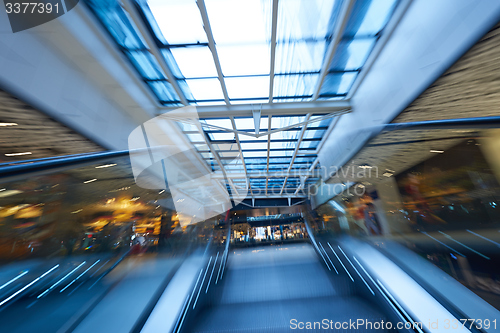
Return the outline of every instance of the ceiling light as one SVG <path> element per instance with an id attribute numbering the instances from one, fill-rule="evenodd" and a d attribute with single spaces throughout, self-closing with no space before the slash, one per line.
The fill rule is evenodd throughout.
<path id="1" fill-rule="evenodd" d="M 85 184 L 93 182 L 97 180 L 98 179 L 93 179 L 85 181 L 82 183 L 86 183 Z"/>
<path id="2" fill-rule="evenodd" d="M 359 168 L 364 169 L 369 169 L 373 168 L 373 167 L 367 164 L 363 164 L 365 165 L 360 165 Z"/>
<path id="3" fill-rule="evenodd" d="M 0 198 L 2 198 L 14 195 L 21 193 L 23 193 L 22 191 L 16 190 L 8 190 L 6 191 L 2 191 L 4 192 L 0 193 Z"/>
<path id="4" fill-rule="evenodd" d="M 17 156 L 26 155 L 30 155 L 33 153 L 31 152 L 23 152 L 21 153 L 9 153 L 4 155 L 7 156 Z"/>
<path id="5" fill-rule="evenodd" d="M 444 151 L 442 150 L 430 150 L 431 153 L 444 153 Z"/>
<path id="6" fill-rule="evenodd" d="M 118 165 L 116 164 L 107 164 L 105 165 L 97 166 L 94 168 L 106 168 Z"/>
<path id="7" fill-rule="evenodd" d="M 387 172 L 383 174 L 383 176 L 390 177 L 394 174 Z"/>
<path id="8" fill-rule="evenodd" d="M 81 209 L 71 212 L 72 214 L 76 214 L 83 211 L 83 209 Z"/>
<path id="9" fill-rule="evenodd" d="M 0 127 L 16 126 L 19 124 L 16 123 L 0 123 Z"/>
<path id="10" fill-rule="evenodd" d="M 162 190 L 158 193 L 161 194 L 165 192 L 165 190 Z"/>

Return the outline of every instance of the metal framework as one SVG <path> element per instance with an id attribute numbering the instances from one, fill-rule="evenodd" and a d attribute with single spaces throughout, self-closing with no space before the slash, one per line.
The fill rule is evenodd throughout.
<path id="1" fill-rule="evenodd" d="M 157 115 L 176 109 L 181 105 L 195 105 L 200 122 L 184 118 L 179 113 L 174 120 L 195 126 L 196 131 L 183 131 L 186 137 L 199 152 L 198 160 L 209 170 L 211 163 L 221 169 L 219 173 L 216 169 L 212 176 L 220 183 L 222 189 L 225 184 L 234 198 L 241 196 L 237 189 L 245 189 L 251 198 L 274 197 L 288 198 L 303 197 L 307 194 L 307 187 L 319 179 L 317 155 L 342 114 L 351 112 L 350 98 L 354 93 L 408 7 L 412 0 L 394 0 L 394 4 L 400 2 L 394 13 L 386 12 L 388 18 L 393 17 L 385 27 L 381 26 L 372 32 L 356 36 L 351 32 L 346 32 L 351 21 L 355 19 L 358 2 L 354 0 L 345 0 L 336 13 L 333 32 L 322 41 L 328 46 L 320 68 L 304 70 L 293 68 L 289 70 L 279 69 L 281 59 L 277 58 L 278 45 L 288 42 L 282 33 L 284 18 L 279 15 L 280 0 L 272 0 L 270 20 L 271 33 L 268 42 L 270 55 L 269 74 L 229 76 L 224 74 L 218 50 L 217 37 L 212 29 L 211 14 L 204 0 L 195 0 L 207 39 L 197 43 L 167 44 L 160 40 L 155 29 L 149 20 L 152 16 L 140 11 L 149 4 L 133 0 L 123 0 L 123 6 L 112 10 L 125 10 L 132 30 L 142 37 L 143 44 L 135 48 L 119 47 L 130 58 L 129 52 L 138 52 L 144 55 L 143 60 L 151 55 L 156 63 L 156 69 L 163 74 L 158 77 L 143 77 L 144 84 L 150 87 L 159 84 L 168 91 L 168 83 L 173 91 L 169 96 L 170 100 L 162 100 L 155 91 L 161 104 L 172 106 L 158 107 Z M 181 48 L 187 49 L 195 47 L 209 49 L 217 74 L 203 79 L 218 79 L 224 100 L 193 100 L 190 90 L 186 90 L 188 78 L 182 77 L 174 61 L 165 55 L 173 50 Z M 347 40 L 353 41 L 357 38 L 375 38 L 376 44 L 362 68 L 330 68 Z M 230 98 L 228 91 L 229 80 L 239 78 L 264 77 L 269 76 L 269 96 L 250 98 Z M 280 90 L 274 86 L 286 77 L 306 77 L 308 74 L 317 77 L 313 89 L 280 95 Z M 346 91 L 323 89 L 330 75 L 358 75 Z M 228 144 L 237 146 L 237 150 L 227 150 Z M 229 159 L 240 162 L 234 163 L 224 163 Z M 252 128 L 240 125 L 253 123 Z M 342 56 L 348 58 L 350 50 Z M 238 156 L 227 153 L 237 151 Z M 383 28 L 388 32 L 380 35 Z M 95 13 L 100 8 L 91 8 Z M 243 99 L 246 104 L 239 104 Z"/>

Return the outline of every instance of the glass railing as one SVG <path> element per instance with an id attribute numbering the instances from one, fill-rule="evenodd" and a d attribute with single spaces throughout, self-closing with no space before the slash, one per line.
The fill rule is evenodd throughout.
<path id="1" fill-rule="evenodd" d="M 362 238 L 372 243 L 412 275 L 438 299 L 454 308 L 465 306 L 465 300 L 457 301 L 456 296 L 459 288 L 452 284 L 442 288 L 442 282 L 451 277 L 493 307 L 500 311 L 500 153 L 500 131 L 495 121 L 469 122 L 455 123 L 445 121 L 427 126 L 423 123 L 414 127 L 391 123 L 391 131 L 383 131 L 365 144 L 364 148 L 343 168 L 353 168 L 354 172 L 343 172 L 356 177 L 343 177 L 340 171 L 329 182 L 345 187 L 343 192 L 318 207 L 310 216 L 311 226 L 317 236 L 336 237 L 346 235 Z M 419 264 L 416 259 L 401 252 L 403 247 L 446 274 L 432 280 L 431 275 L 423 266 L 411 267 Z M 474 307 L 474 303 L 466 305 Z"/>
<path id="2" fill-rule="evenodd" d="M 132 303 L 143 302 L 142 310 L 135 313 L 123 313 L 134 325 L 147 317 L 151 304 L 180 264 L 191 253 L 204 250 L 208 244 L 221 245 L 228 236 L 218 217 L 194 224 L 183 224 L 172 204 L 169 190 L 144 189 L 136 185 L 127 152 L 90 154 L 59 158 L 0 164 L 0 332 L 46 332 L 71 331 L 117 284 L 133 272 L 137 276 L 137 288 L 142 297 L 127 299 Z M 148 288 L 141 288 L 140 275 L 147 275 Z M 156 273 L 157 280 L 150 279 Z"/>

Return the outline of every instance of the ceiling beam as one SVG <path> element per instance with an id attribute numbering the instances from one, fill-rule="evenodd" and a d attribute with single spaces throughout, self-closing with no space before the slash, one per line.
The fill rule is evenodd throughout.
<path id="1" fill-rule="evenodd" d="M 298 195 L 299 191 L 305 187 L 305 184 L 307 180 L 310 176 L 309 175 L 305 175 L 305 178 L 303 183 L 303 185 L 301 181 L 301 183 L 295 192 L 296 195 Z M 309 169 L 309 172 L 312 173 L 316 166 L 319 162 L 319 160 L 317 157 Z"/>
<path id="2" fill-rule="evenodd" d="M 291 170 L 298 153 L 300 146 L 301 143 L 306 130 L 307 130 L 307 122 L 302 128 L 300 132 L 294 152 L 292 156 L 290 164 L 287 171 L 289 173 Z M 280 192 L 280 196 L 282 194 L 285 188 L 288 179 L 287 175 L 284 180 L 284 182 Z M 308 122 L 313 114 L 310 113 L 306 115 L 305 121 Z"/>
<path id="3" fill-rule="evenodd" d="M 204 0 L 196 0 L 197 4 L 200 11 L 205 31 L 207 36 L 209 47 L 211 51 L 214 61 L 224 98 L 226 104 L 230 106 L 230 103 L 223 75 L 221 68 L 220 62 L 215 44 L 215 42 L 209 20 Z"/>
<path id="4" fill-rule="evenodd" d="M 238 148 L 240 157 L 244 170 L 244 179 L 245 177 L 246 179 L 246 185 L 248 190 L 252 193 L 252 188 L 251 190 L 249 179 L 245 161 L 244 162 L 244 158 L 241 146 L 239 139 L 239 137 L 237 133 L 235 133 L 235 138 Z M 231 122 L 233 130 L 236 130 L 236 126 L 235 124 L 234 117 L 230 117 Z M 238 177 L 239 178 L 243 178 L 243 177 Z M 234 177 L 234 178 L 238 178 L 237 177 Z"/>
<path id="5" fill-rule="evenodd" d="M 271 38 L 270 71 L 270 75 L 269 98 L 269 103 L 273 103 L 273 93 L 274 79 L 275 69 L 276 47 L 277 30 L 278 8 L 278 0 L 273 0 L 272 15 L 272 27 Z"/>
<path id="6" fill-rule="evenodd" d="M 313 101 L 316 101 L 319 96 L 323 83 L 329 71 L 329 68 L 337 49 L 348 21 L 351 12 L 355 2 L 354 0 L 345 0 L 341 8 L 334 30 L 332 34 L 332 40 L 331 40 L 326 54 L 324 60 L 321 70 L 313 96 Z"/>
<path id="7" fill-rule="evenodd" d="M 155 58 L 156 59 L 169 82 L 173 87 L 179 98 L 182 104 L 188 105 L 188 102 L 179 86 L 177 81 L 169 67 L 164 58 L 153 39 L 143 20 L 140 16 L 137 9 L 132 0 L 123 0 L 122 2 L 125 9 L 129 14 L 133 22 L 136 26 L 144 39 L 146 46 Z"/>
<path id="8" fill-rule="evenodd" d="M 266 172 L 269 173 L 270 155 L 270 147 L 271 135 L 268 135 L 267 146 L 267 163 Z M 272 131 L 271 130 L 271 124 L 272 116 L 271 114 L 268 118 L 268 132 Z M 266 177 L 266 182 L 265 193 L 267 196 L 268 192 L 268 185 L 269 177 Z"/>
<path id="9" fill-rule="evenodd" d="M 261 111 L 261 116 L 272 115 L 277 116 L 284 115 L 282 116 L 302 115 L 309 113 L 331 113 L 339 111 L 350 112 L 350 100 L 339 100 L 337 101 L 296 102 L 284 103 L 262 104 L 260 109 Z M 228 117 L 232 116 L 237 117 L 254 117 L 252 112 L 255 108 L 255 104 L 243 104 L 239 105 L 196 106 L 199 118 L 207 118 Z M 170 111 L 178 109 L 177 107 L 162 107 L 157 109 L 161 114 Z"/>
<path id="10" fill-rule="evenodd" d="M 196 125 L 205 142 L 209 148 L 212 155 L 216 160 L 224 176 L 228 181 L 232 191 L 235 193 L 239 193 L 238 192 L 235 187 L 231 180 L 227 177 L 227 173 L 223 164 L 217 152 L 208 138 L 206 132 L 205 134 L 199 122 Z"/>

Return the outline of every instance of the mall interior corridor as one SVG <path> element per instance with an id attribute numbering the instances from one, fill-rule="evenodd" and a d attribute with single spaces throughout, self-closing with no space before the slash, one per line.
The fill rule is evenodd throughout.
<path id="1" fill-rule="evenodd" d="M 500 0 L 32 0 L 0 0 L 0 333 L 268 333 L 301 332 L 370 333 L 498 333 L 500 324 Z"/>

